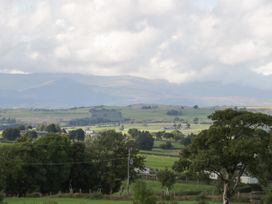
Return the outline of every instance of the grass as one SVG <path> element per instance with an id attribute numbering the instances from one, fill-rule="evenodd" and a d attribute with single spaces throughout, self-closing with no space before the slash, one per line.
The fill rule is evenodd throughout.
<path id="1" fill-rule="evenodd" d="M 145 156 L 145 165 L 147 168 L 160 169 L 168 168 L 172 168 L 174 162 L 178 160 L 178 157 L 161 156 L 155 155 L 143 154 L 141 155 Z"/>
<path id="2" fill-rule="evenodd" d="M 164 122 L 169 123 L 173 122 L 173 121 L 176 116 L 170 116 L 166 114 L 167 111 L 172 109 L 181 110 L 183 115 L 177 116 L 191 123 L 196 116 L 201 121 L 208 121 L 207 116 L 216 110 L 213 108 L 204 108 L 194 109 L 189 107 L 185 107 L 185 109 L 181 109 L 181 106 L 159 105 L 158 108 L 152 109 L 142 109 L 142 105 L 133 105 L 131 106 L 105 106 L 104 108 L 120 110 L 124 118 L 133 120 L 138 123 L 155 123 L 159 122 L 164 123 Z M 25 108 L 5 109 L 0 109 L 0 117 L 15 118 L 19 121 L 27 123 L 38 123 L 47 122 L 64 123 L 69 120 L 90 117 L 89 111 L 91 107 L 83 107 L 81 108 L 59 109 L 29 109 Z M 156 130 L 158 128 L 154 127 Z M 152 130 L 152 127 L 149 128 Z"/>
<path id="3" fill-rule="evenodd" d="M 9 198 L 5 200 L 9 203 L 7 204 L 45 204 L 49 201 L 54 201 L 58 203 L 56 204 L 132 204 L 132 201 L 125 201 L 115 200 L 117 201 L 111 200 L 92 200 L 88 199 L 72 198 Z M 179 201 L 178 204 L 197 204 L 197 202 L 195 201 Z M 220 204 L 223 202 L 209 202 L 209 204 Z M 235 204 L 242 204 L 240 203 L 232 203 Z"/>
<path id="4" fill-rule="evenodd" d="M 172 190 L 176 192 L 176 193 L 187 192 L 207 192 L 212 193 L 216 191 L 216 187 L 212 185 L 203 184 L 199 184 L 183 183 L 176 183 L 173 188 Z M 157 181 L 145 181 L 147 184 L 148 188 L 153 190 L 153 192 L 160 192 L 162 191 L 161 184 Z"/>

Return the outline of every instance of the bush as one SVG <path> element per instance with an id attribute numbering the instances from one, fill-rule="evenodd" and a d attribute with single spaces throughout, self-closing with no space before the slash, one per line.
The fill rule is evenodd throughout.
<path id="1" fill-rule="evenodd" d="M 168 141 L 164 144 L 162 144 L 161 143 L 160 148 L 165 149 L 173 149 L 174 147 L 170 141 Z"/>
<path id="2" fill-rule="evenodd" d="M 156 199 L 153 193 L 149 188 L 148 190 L 146 183 L 142 181 L 137 181 L 134 186 L 133 191 L 133 204 L 156 204 Z"/>
<path id="3" fill-rule="evenodd" d="M 205 195 L 201 193 L 197 198 L 197 204 L 209 204 L 206 202 L 206 198 Z"/>
<path id="4" fill-rule="evenodd" d="M 103 199 L 104 197 L 102 193 L 100 192 L 95 192 L 90 194 L 90 199 Z"/>

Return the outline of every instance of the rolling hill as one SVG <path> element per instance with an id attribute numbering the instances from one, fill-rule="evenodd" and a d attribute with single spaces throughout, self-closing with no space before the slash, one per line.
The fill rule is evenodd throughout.
<path id="1" fill-rule="evenodd" d="M 217 81 L 203 82 L 193 82 L 182 84 L 172 84 L 163 80 L 149 80 L 141 78 L 126 76 L 109 77 L 101 76 L 73 74 L 64 74 L 41 73 L 37 74 L 29 74 L 25 75 L 15 74 L 0 74 L 0 107 L 4 108 L 13 107 L 71 107 L 76 106 L 107 105 L 124 105 L 140 103 L 173 104 L 192 105 L 197 104 L 202 106 L 225 105 L 272 105 L 272 89 L 267 89 L 255 88 L 248 86 L 243 86 L 235 84 L 228 84 Z"/>

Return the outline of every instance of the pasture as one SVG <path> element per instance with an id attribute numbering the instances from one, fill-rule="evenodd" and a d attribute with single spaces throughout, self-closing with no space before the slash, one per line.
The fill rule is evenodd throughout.
<path id="1" fill-rule="evenodd" d="M 140 124 L 149 123 L 169 123 L 173 122 L 174 118 L 178 117 L 182 119 L 191 123 L 195 117 L 199 118 L 200 122 L 206 122 L 210 120 L 206 117 L 216 110 L 216 108 L 203 108 L 195 109 L 191 107 L 172 106 L 168 105 L 159 105 L 155 108 L 149 109 L 143 109 L 141 105 L 132 105 L 130 106 L 100 106 L 106 109 L 113 109 L 117 110 L 121 112 L 124 119 L 132 120 L 136 123 Z M 81 108 L 58 109 L 30 109 L 24 108 L 4 109 L 0 109 L 0 117 L 10 118 L 14 118 L 18 121 L 29 123 L 40 123 L 44 122 L 51 123 L 57 123 L 64 124 L 70 120 L 90 117 L 90 109 L 94 107 L 79 107 Z M 171 116 L 166 114 L 168 110 L 179 110 L 183 113 L 179 116 Z M 153 129 L 157 129 L 155 126 Z M 150 128 L 152 130 L 152 125 Z"/>
<path id="2" fill-rule="evenodd" d="M 178 160 L 178 157 L 163 156 L 159 155 L 146 154 L 142 154 L 145 158 L 145 165 L 147 168 L 158 169 L 163 169 L 167 168 L 171 169 L 174 163 L 174 162 Z"/>

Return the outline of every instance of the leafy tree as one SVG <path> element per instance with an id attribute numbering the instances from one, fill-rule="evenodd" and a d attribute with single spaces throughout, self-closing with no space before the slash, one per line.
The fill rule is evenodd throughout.
<path id="1" fill-rule="evenodd" d="M 137 136 L 135 141 L 137 148 L 141 149 L 142 150 L 152 150 L 154 143 L 154 139 L 152 135 L 151 136 L 150 132 L 146 131 L 139 131 L 138 135 Z"/>
<path id="2" fill-rule="evenodd" d="M 96 175 L 98 174 L 97 172 L 98 168 L 96 167 L 95 162 L 91 162 L 91 158 L 93 157 L 92 150 L 87 147 L 86 147 L 85 143 L 79 142 L 74 142 L 71 146 L 70 153 L 70 157 L 72 160 L 72 164 L 69 179 L 67 186 L 69 186 L 69 190 L 73 192 L 77 192 L 81 191 L 87 193 L 88 193 L 90 189 L 93 191 L 97 191 L 99 186 L 95 183 L 98 179 Z"/>
<path id="3" fill-rule="evenodd" d="M 165 170 L 160 170 L 157 175 L 158 179 L 160 182 L 162 186 L 162 187 L 166 187 L 167 191 L 167 192 L 172 189 L 172 188 L 176 181 L 176 177 L 174 173 L 170 170 L 166 168 Z"/>
<path id="4" fill-rule="evenodd" d="M 27 131 L 25 135 L 30 139 L 36 139 L 38 136 L 37 132 L 34 130 L 29 130 L 31 131 Z"/>
<path id="5" fill-rule="evenodd" d="M 170 139 L 174 138 L 174 134 L 173 133 L 165 132 L 163 136 L 165 139 Z"/>
<path id="6" fill-rule="evenodd" d="M 121 125 L 119 128 L 120 131 L 123 131 L 124 129 L 124 125 Z"/>
<path id="7" fill-rule="evenodd" d="M 193 107 L 194 109 L 198 109 L 200 107 L 198 105 L 194 105 Z"/>
<path id="8" fill-rule="evenodd" d="M 69 132 L 69 137 L 70 139 L 79 141 L 81 140 L 82 142 L 85 138 L 85 134 L 84 130 L 80 128 L 80 129 L 73 130 Z"/>
<path id="9" fill-rule="evenodd" d="M 230 109 L 221 111 L 217 111 L 209 117 L 213 122 L 212 126 L 207 130 L 204 130 L 194 137 L 192 144 L 182 151 L 180 161 L 175 165 L 179 167 L 180 172 L 188 169 L 194 172 L 211 173 L 215 173 L 223 183 L 223 204 L 229 204 L 233 195 L 240 182 L 240 178 L 245 172 L 253 176 L 265 176 L 264 171 L 270 169 L 271 161 L 269 160 L 271 152 L 271 136 L 270 134 L 272 122 L 272 117 L 261 113 L 253 113 L 245 111 L 238 111 Z"/>
<path id="10" fill-rule="evenodd" d="M 165 149 L 172 149 L 174 147 L 170 141 L 166 141 L 166 143 L 164 144 L 162 144 L 161 143 L 160 148 Z"/>
<path id="11" fill-rule="evenodd" d="M 123 181 L 127 178 L 128 160 L 128 150 L 131 149 L 130 154 L 131 161 L 130 164 L 130 175 L 132 180 L 136 177 L 136 173 L 135 168 L 142 169 L 143 167 L 143 157 L 137 155 L 139 151 L 136 147 L 134 141 L 128 141 L 128 138 L 123 135 L 122 133 L 116 132 L 113 130 L 109 130 L 101 133 L 100 137 L 96 138 L 91 145 L 90 149 L 92 149 L 92 154 L 94 158 L 97 158 L 96 164 L 98 168 L 97 171 L 97 182 L 101 187 L 102 193 L 113 193 L 119 191 Z"/>
<path id="12" fill-rule="evenodd" d="M 135 128 L 132 128 L 128 130 L 129 135 L 130 135 L 134 138 L 136 138 L 140 131 L 139 130 Z"/>
<path id="13" fill-rule="evenodd" d="M 175 130 L 170 133 L 173 134 L 173 137 L 175 141 L 179 141 L 183 140 L 185 136 L 182 132 L 178 130 Z"/>
<path id="14" fill-rule="evenodd" d="M 149 189 L 147 187 L 146 183 L 142 181 L 138 181 L 134 184 L 133 191 L 133 204 L 156 204 L 156 199 L 153 192 Z"/>
<path id="15" fill-rule="evenodd" d="M 50 133 L 54 133 L 61 132 L 61 128 L 57 125 L 52 123 L 53 124 L 49 124 L 46 128 L 45 130 L 49 132 Z"/>
<path id="16" fill-rule="evenodd" d="M 36 166 L 27 166 L 27 172 L 36 172 L 31 174 L 36 176 L 34 178 L 38 184 L 40 192 L 45 193 L 51 192 L 56 193 L 61 190 L 62 190 L 65 185 L 70 172 L 71 166 L 71 162 L 72 158 L 70 155 L 71 147 L 71 143 L 68 137 L 55 134 L 50 134 L 45 136 L 41 137 L 34 142 L 33 147 L 33 151 L 29 153 L 32 157 L 26 155 L 25 161 L 31 159 L 33 163 L 41 163 L 44 165 Z"/>
<path id="17" fill-rule="evenodd" d="M 162 138 L 165 133 L 165 131 L 159 131 L 155 133 L 155 136 L 157 140 L 162 140 Z"/>
<path id="18" fill-rule="evenodd" d="M 182 115 L 182 111 L 171 109 L 173 110 L 169 110 L 165 113 L 168 115 L 171 116 L 181 116 Z"/>
<path id="19" fill-rule="evenodd" d="M 3 138 L 10 141 L 13 141 L 20 137 L 20 130 L 17 128 L 8 128 L 4 130 L 2 134 Z"/>

